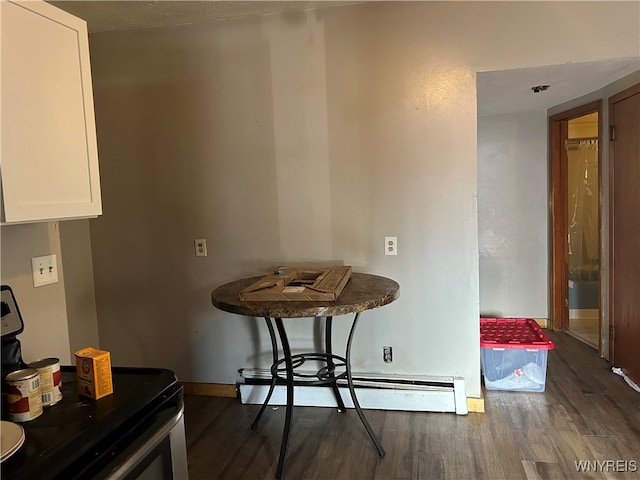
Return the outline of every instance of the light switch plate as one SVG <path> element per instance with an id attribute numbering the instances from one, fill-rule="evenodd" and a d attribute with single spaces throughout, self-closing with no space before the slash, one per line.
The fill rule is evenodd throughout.
<path id="1" fill-rule="evenodd" d="M 59 282 L 58 281 L 57 259 L 55 254 L 48 255 L 32 258 L 32 268 L 34 284 L 34 287 L 38 287 Z"/>

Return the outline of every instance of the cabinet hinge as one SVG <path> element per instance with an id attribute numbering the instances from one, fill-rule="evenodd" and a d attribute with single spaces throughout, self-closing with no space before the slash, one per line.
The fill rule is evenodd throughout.
<path id="1" fill-rule="evenodd" d="M 610 331 L 609 333 L 610 341 L 613 341 L 615 338 L 615 326 L 610 326 Z"/>
<path id="2" fill-rule="evenodd" d="M 615 127 L 614 125 L 610 125 L 609 127 L 610 133 L 610 141 L 614 141 L 615 139 Z"/>

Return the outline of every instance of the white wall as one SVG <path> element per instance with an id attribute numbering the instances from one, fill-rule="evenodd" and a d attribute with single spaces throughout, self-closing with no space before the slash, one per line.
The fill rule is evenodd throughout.
<path id="1" fill-rule="evenodd" d="M 24 323 L 24 331 L 18 337 L 21 344 L 23 361 L 31 362 L 41 358 L 56 357 L 64 364 L 69 364 L 71 358 L 65 297 L 64 269 L 60 243 L 59 222 L 46 223 L 11 225 L 3 225 L 0 230 L 1 240 L 1 281 L 3 285 L 9 285 L 12 289 Z M 31 258 L 55 253 L 57 260 L 59 282 L 35 288 L 33 282 Z"/>
<path id="2" fill-rule="evenodd" d="M 94 74 L 99 76 L 98 135 L 106 215 L 91 224 L 101 334 L 107 338 L 101 346 L 113 349 L 116 364 L 167 366 L 175 369 L 183 380 L 232 383 L 238 367 L 267 362 L 262 324 L 216 312 L 207 298 L 213 286 L 239 276 L 259 273 L 284 260 L 343 260 L 361 270 L 389 275 L 401 283 L 402 297 L 398 302 L 362 317 L 355 353 L 359 370 L 466 375 L 471 397 L 480 395 L 476 324 L 479 296 L 484 312 L 486 285 L 478 283 L 475 222 L 475 72 L 587 61 L 638 55 L 638 3 L 591 2 L 409 3 L 400 5 L 378 2 L 295 19 L 269 18 L 227 22 L 205 29 L 183 29 L 93 36 L 91 43 Z M 13 285 L 28 326 L 21 337 L 27 360 L 54 355 L 68 361 L 70 344 L 96 341 L 94 306 L 90 305 L 90 271 L 80 268 L 92 252 L 56 246 L 60 238 L 52 225 L 2 226 L 2 283 Z M 61 251 L 61 283 L 35 289 L 30 282 L 30 257 Z M 383 257 L 380 238 L 391 234 L 399 237 L 400 257 Z M 192 257 L 192 238 L 207 236 L 211 254 L 205 260 Z M 74 285 L 66 285 L 63 265 L 72 254 L 80 275 Z M 79 225 L 61 235 L 63 243 L 89 241 Z M 395 346 L 393 368 L 381 363 L 382 344 Z M 602 91 L 559 107 L 557 112 L 616 92 Z M 309 332 L 303 327 L 296 334 L 301 344 Z M 490 189 L 479 171 L 480 187 Z M 67 301 L 75 313 L 67 320 Z"/>
<path id="3" fill-rule="evenodd" d="M 484 316 L 549 318 L 548 219 L 547 111 L 478 116 L 478 200 L 480 312 Z"/>
<path id="4" fill-rule="evenodd" d="M 104 202 L 104 217 L 90 222 L 101 345 L 112 351 L 115 364 L 162 365 L 175 369 L 182 381 L 234 383 L 238 367 L 268 364 L 267 343 L 261 323 L 214 310 L 208 299 L 212 287 L 240 276 L 260 274 L 281 263 L 341 260 L 359 270 L 391 276 L 401 284 L 401 299 L 362 318 L 354 349 L 355 370 L 465 376 L 470 396 L 480 396 L 478 329 L 479 305 L 476 146 L 475 72 L 638 55 L 638 5 L 629 3 L 411 3 L 376 3 L 284 18 L 274 17 L 227 22 L 213 26 L 97 34 L 91 40 Z M 381 243 L 384 235 L 398 235 L 399 257 L 384 257 Z M 209 258 L 194 258 L 191 240 L 204 236 L 209 240 Z M 293 328 L 294 348 L 307 348 L 309 329 Z M 381 345 L 394 345 L 394 364 L 382 364 Z M 544 293 L 534 296 L 528 314 L 543 312 Z M 607 35 L 614 24 L 618 36 Z M 538 158 L 539 146 L 529 156 Z"/>

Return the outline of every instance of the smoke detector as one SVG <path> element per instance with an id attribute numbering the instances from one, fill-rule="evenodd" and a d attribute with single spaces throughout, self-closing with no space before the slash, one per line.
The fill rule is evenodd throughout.
<path id="1" fill-rule="evenodd" d="M 542 91 L 545 91 L 550 88 L 550 85 L 545 84 L 543 85 L 538 85 L 531 87 L 531 88 L 534 93 L 538 93 Z"/>

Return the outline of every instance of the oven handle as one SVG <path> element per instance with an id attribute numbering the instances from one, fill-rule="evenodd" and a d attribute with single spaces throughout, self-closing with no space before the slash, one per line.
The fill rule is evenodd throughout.
<path id="1" fill-rule="evenodd" d="M 170 443 L 171 459 L 174 479 L 188 479 L 188 470 L 185 433 L 184 424 L 184 405 L 181 401 L 180 411 L 168 421 L 151 437 L 120 465 L 113 470 L 108 476 L 108 480 L 124 480 L 135 467 L 144 459 L 168 436 L 170 437 Z"/>

